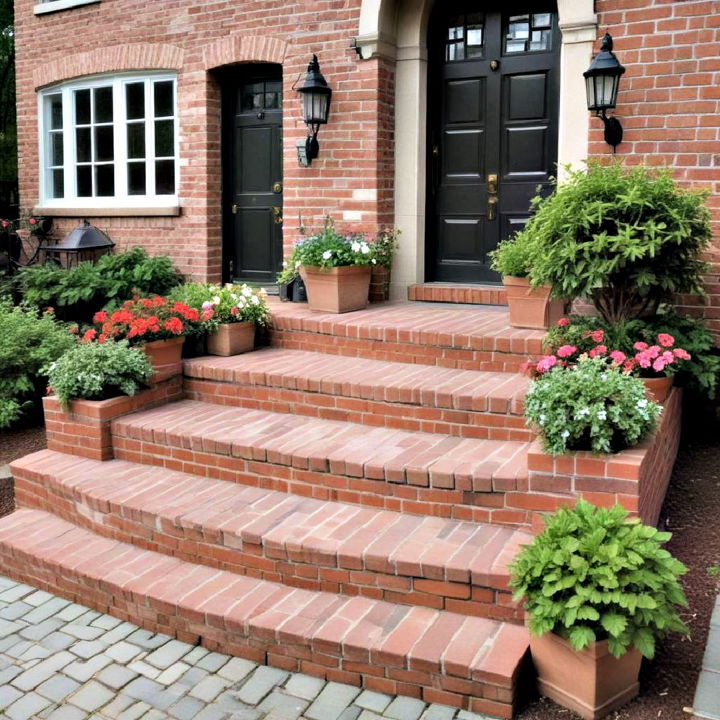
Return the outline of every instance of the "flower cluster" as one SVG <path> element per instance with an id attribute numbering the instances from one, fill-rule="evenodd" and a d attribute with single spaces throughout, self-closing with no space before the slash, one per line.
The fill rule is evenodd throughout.
<path id="1" fill-rule="evenodd" d="M 147 298 L 134 298 L 126 302 L 115 312 L 98 311 L 93 318 L 93 322 L 96 326 L 85 331 L 81 338 L 81 342 L 91 342 L 96 341 L 102 344 L 107 339 L 127 339 L 132 346 L 158 340 L 181 336 L 189 334 L 200 321 L 199 311 L 181 302 L 174 302 L 159 295 Z"/>
<path id="2" fill-rule="evenodd" d="M 589 330 L 573 326 L 569 318 L 561 318 L 558 322 L 558 327 L 550 331 L 546 345 L 550 352 L 542 357 L 536 362 L 527 362 L 522 369 L 535 377 L 542 375 L 555 367 L 566 367 L 575 365 L 582 358 L 604 358 L 608 365 L 619 368 L 623 373 L 641 377 L 662 377 L 673 373 L 680 369 L 681 361 L 690 360 L 691 356 L 685 349 L 675 346 L 675 340 L 672 335 L 662 332 L 656 335 L 656 344 L 651 345 L 642 341 L 632 343 L 632 352 L 625 352 L 619 349 L 609 349 L 609 344 L 604 329 Z"/>
<path id="3" fill-rule="evenodd" d="M 50 232 L 52 225 L 52 218 L 40 216 L 30 215 L 26 217 L 14 220 L 4 219 L 0 219 L 0 230 L 8 232 L 14 232 L 20 229 L 24 229 L 31 235 L 44 236 Z"/>

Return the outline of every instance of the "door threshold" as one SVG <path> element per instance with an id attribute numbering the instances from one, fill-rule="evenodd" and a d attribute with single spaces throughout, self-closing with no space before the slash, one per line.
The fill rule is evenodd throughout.
<path id="1" fill-rule="evenodd" d="M 417 284 L 408 286 L 408 300 L 413 301 L 481 305 L 507 305 L 506 293 L 504 287 L 500 284 L 437 283 L 436 282 Z"/>

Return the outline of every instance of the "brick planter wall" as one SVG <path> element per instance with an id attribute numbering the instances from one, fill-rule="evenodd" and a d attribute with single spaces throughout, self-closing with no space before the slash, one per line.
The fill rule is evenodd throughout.
<path id="1" fill-rule="evenodd" d="M 0 468 L 0 518 L 14 511 L 15 507 L 14 492 L 14 482 L 12 476 L 2 468 Z"/>
<path id="2" fill-rule="evenodd" d="M 124 396 L 101 401 L 79 400 L 72 401 L 68 410 L 63 410 L 56 396 L 48 396 L 43 399 L 43 405 L 47 437 L 47 445 L 48 449 L 98 460 L 107 460 L 113 457 L 112 439 L 110 430 L 112 420 L 136 411 L 159 406 L 182 397 L 182 377 L 178 376 L 162 382 L 131 397 Z"/>

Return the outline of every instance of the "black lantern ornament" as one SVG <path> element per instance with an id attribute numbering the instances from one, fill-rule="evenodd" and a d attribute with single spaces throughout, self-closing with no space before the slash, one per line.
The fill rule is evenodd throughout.
<path id="1" fill-rule="evenodd" d="M 94 262 L 102 256 L 111 252 L 115 244 L 107 235 L 84 219 L 80 224 L 73 229 L 63 240 L 56 244 L 45 244 L 40 246 L 39 250 L 44 251 L 47 257 L 52 258 L 63 267 L 70 268 L 81 262 Z"/>
<path id="2" fill-rule="evenodd" d="M 613 40 L 610 34 L 606 33 L 602 40 L 601 50 L 594 58 L 589 68 L 584 74 L 586 85 L 588 110 L 594 113 L 603 120 L 605 127 L 605 141 L 614 148 L 623 141 L 623 129 L 616 117 L 607 117 L 607 110 L 615 109 L 616 105 L 620 78 L 626 70 L 618 61 L 613 52 Z"/>
<path id="3" fill-rule="evenodd" d="M 305 141 L 298 141 L 298 150 L 300 163 L 305 166 L 310 165 L 311 161 L 318 156 L 319 148 L 317 137 L 319 126 L 327 123 L 332 92 L 320 70 L 317 56 L 314 54 L 309 64 L 304 83 L 298 90 L 302 98 L 303 119 L 310 131 Z"/>

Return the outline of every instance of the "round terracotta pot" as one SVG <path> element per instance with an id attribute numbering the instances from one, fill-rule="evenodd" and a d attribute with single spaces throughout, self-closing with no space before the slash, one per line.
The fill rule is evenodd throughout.
<path id="1" fill-rule="evenodd" d="M 563 300 L 550 299 L 551 286 L 531 287 L 529 279 L 511 276 L 504 276 L 503 282 L 506 292 L 509 314 L 509 324 L 513 327 L 535 329 L 546 329 L 555 324 L 564 314 L 565 304 Z"/>
<path id="2" fill-rule="evenodd" d="M 300 267 L 300 274 L 306 286 L 308 298 L 308 304 L 311 310 L 332 313 L 343 313 L 363 309 L 368 305 L 371 270 L 371 266 L 346 266 L 330 268 L 308 267 Z"/>
<path id="3" fill-rule="evenodd" d="M 636 696 L 639 690 L 638 676 L 642 659 L 641 653 L 634 648 L 618 659 L 609 653 L 607 640 L 592 643 L 581 651 L 574 650 L 567 641 L 554 633 L 549 632 L 539 637 L 530 636 L 530 644 L 533 662 L 538 672 L 538 687 L 541 694 L 574 711 L 587 720 L 596 720 L 607 715 Z"/>
<path id="4" fill-rule="evenodd" d="M 253 350 L 255 335 L 255 323 L 251 321 L 232 323 L 224 323 L 219 325 L 216 331 L 207 336 L 207 351 L 209 355 L 226 356 L 232 356 Z"/>
<path id="5" fill-rule="evenodd" d="M 182 349 L 185 338 L 184 336 L 162 340 L 146 343 L 141 347 L 150 360 L 153 366 L 154 372 L 150 379 L 150 383 L 157 383 L 182 373 Z"/>
<path id="6" fill-rule="evenodd" d="M 642 378 L 646 388 L 646 397 L 650 400 L 654 401 L 658 403 L 663 403 L 667 398 L 671 390 L 673 383 L 673 376 L 664 376 L 666 377 L 654 378 Z"/>

